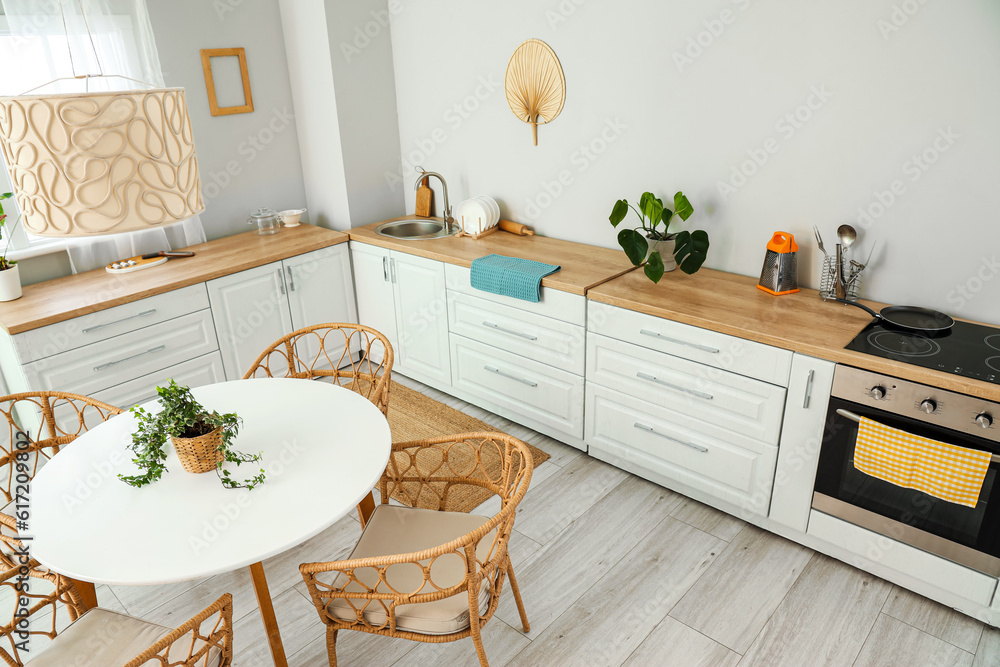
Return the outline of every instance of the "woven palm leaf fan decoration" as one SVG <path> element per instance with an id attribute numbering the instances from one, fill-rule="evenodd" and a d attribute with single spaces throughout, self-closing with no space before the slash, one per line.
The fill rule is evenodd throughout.
<path id="1" fill-rule="evenodd" d="M 550 122 L 558 116 L 562 109 L 565 101 L 565 78 L 560 62 L 550 46 L 538 39 L 528 39 L 517 48 L 509 61 L 505 78 L 505 90 L 508 103 L 515 116 L 522 121 L 531 124 L 533 141 L 537 147 L 537 125 Z"/>

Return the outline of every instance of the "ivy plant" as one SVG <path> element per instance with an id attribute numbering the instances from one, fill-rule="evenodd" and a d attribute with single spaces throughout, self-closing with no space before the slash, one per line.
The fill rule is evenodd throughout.
<path id="1" fill-rule="evenodd" d="M 707 257 L 709 238 L 707 232 L 701 230 L 668 233 L 669 225 L 675 215 L 685 222 L 693 213 L 694 209 L 684 194 L 679 190 L 673 197 L 674 210 L 665 207 L 662 201 L 650 192 L 643 193 L 636 208 L 623 198 L 616 202 L 609 217 L 610 224 L 616 228 L 627 216 L 629 209 L 633 210 L 640 219 L 640 226 L 632 229 L 622 229 L 618 234 L 618 242 L 634 266 L 642 266 L 645 274 L 652 282 L 658 283 L 664 272 L 664 264 L 658 251 L 647 254 L 649 247 L 647 239 L 656 241 L 674 239 L 675 243 L 673 254 L 678 265 L 686 274 L 693 274 L 699 270 Z M 657 229 L 662 222 L 664 230 Z"/>
<path id="2" fill-rule="evenodd" d="M 242 419 L 234 413 L 219 414 L 215 411 L 208 412 L 193 396 L 189 387 L 179 385 L 171 379 L 168 386 L 156 388 L 162 410 L 153 414 L 139 406 L 134 406 L 131 410 L 137 421 L 137 428 L 132 437 L 130 448 L 136 456 L 132 461 L 143 471 L 140 475 L 128 476 L 118 474 L 121 480 L 135 487 L 140 487 L 158 480 L 167 469 L 165 465 L 167 437 L 192 438 L 208 434 L 218 428 L 223 428 L 220 449 L 224 459 L 217 465 L 216 472 L 225 488 L 246 488 L 250 490 L 265 481 L 265 471 L 262 467 L 257 475 L 241 482 L 232 478 L 229 470 L 224 469 L 223 465 L 227 462 L 236 464 L 261 462 L 262 454 L 251 455 L 232 450 L 232 444 L 242 424 Z"/>
<path id="3" fill-rule="evenodd" d="M 15 265 L 16 261 L 7 260 L 7 253 L 10 248 L 10 235 L 12 235 L 20 219 L 20 214 L 10 229 L 10 234 L 8 235 L 6 247 L 2 255 L 0 255 L 0 271 L 8 269 Z M 3 200 L 11 198 L 13 194 L 11 191 L 6 193 L 0 193 L 0 240 L 2 240 L 7 216 L 4 211 L 3 204 Z"/>

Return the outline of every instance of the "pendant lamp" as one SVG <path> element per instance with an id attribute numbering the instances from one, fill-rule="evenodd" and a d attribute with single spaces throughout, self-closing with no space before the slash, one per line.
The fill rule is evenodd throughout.
<path id="1" fill-rule="evenodd" d="M 185 220 L 204 210 L 197 160 L 185 94 L 183 88 L 150 88 L 120 91 L 0 97 L 0 144 L 26 231 L 34 236 L 70 238 L 138 231 Z M 136 83 L 142 82 L 105 73 L 77 75 L 74 68 L 74 79 L 115 76 Z"/>

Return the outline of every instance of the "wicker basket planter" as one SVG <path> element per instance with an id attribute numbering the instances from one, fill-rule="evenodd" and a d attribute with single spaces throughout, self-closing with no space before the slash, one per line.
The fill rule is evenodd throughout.
<path id="1" fill-rule="evenodd" d="M 191 438 L 170 437 L 183 468 L 188 472 L 193 473 L 202 473 L 215 470 L 219 462 L 223 461 L 223 454 L 220 448 L 222 442 L 223 428 L 219 427 L 204 435 Z"/>

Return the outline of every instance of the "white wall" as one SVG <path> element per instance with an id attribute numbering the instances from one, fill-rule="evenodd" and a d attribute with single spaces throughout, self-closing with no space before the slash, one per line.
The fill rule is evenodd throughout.
<path id="1" fill-rule="evenodd" d="M 305 194 L 278 0 L 146 0 L 166 85 L 185 87 L 197 152 L 206 208 L 202 217 L 209 240 L 251 230 L 245 220 L 254 209 L 262 206 L 280 210 L 305 206 Z M 255 110 L 251 113 L 211 117 L 200 57 L 200 49 L 241 47 L 245 50 Z"/>
<path id="2" fill-rule="evenodd" d="M 694 2 L 572 0 L 481 2 L 454 0 L 399 0 L 400 10 L 393 14 L 392 39 L 404 179 L 387 171 L 382 178 L 405 193 L 407 211 L 413 211 L 412 163 L 444 173 L 454 202 L 485 193 L 499 200 L 503 217 L 534 225 L 540 234 L 617 248 L 607 217 L 616 198 L 636 199 L 647 188 L 665 197 L 682 188 L 697 209 L 687 226 L 709 230 L 713 243 L 706 266 L 748 275 L 759 275 L 766 242 L 774 230 L 792 231 L 800 243 L 800 283 L 817 287 L 820 256 L 810 228 L 817 223 L 831 252 L 837 225 L 851 222 L 862 234 L 857 249 L 862 261 L 874 239 L 879 242 L 862 291 L 866 298 L 938 308 L 957 316 L 1000 324 L 1000 233 L 994 219 L 1000 206 L 1000 7 L 993 0 L 843 0 L 836 2 L 729 0 Z M 546 41 L 560 57 L 567 79 L 567 101 L 560 118 L 539 129 L 539 146 L 531 146 L 530 127 L 514 119 L 503 93 L 503 77 L 509 57 L 520 42 L 532 36 Z M 720 188 L 753 154 L 765 164 L 745 166 L 750 175 L 724 196 Z M 911 158 L 925 152 L 934 163 L 921 170 Z"/>

